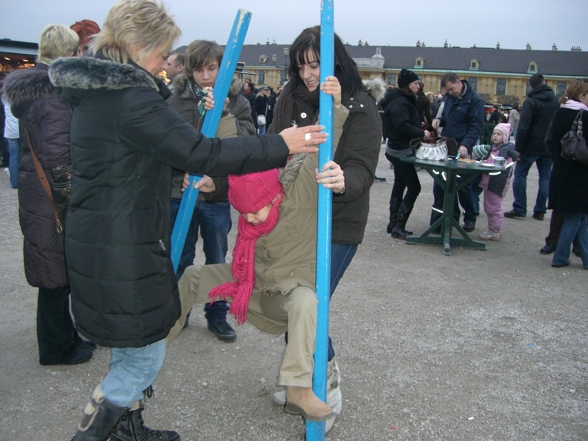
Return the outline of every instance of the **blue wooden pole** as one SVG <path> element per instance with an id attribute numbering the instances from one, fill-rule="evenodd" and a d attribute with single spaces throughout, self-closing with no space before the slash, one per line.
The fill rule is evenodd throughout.
<path id="1" fill-rule="evenodd" d="M 327 384 L 328 333 L 329 315 L 331 257 L 332 191 L 319 184 L 318 190 L 317 260 L 316 273 L 316 288 L 318 300 L 315 364 L 313 380 L 313 390 L 319 399 L 326 400 Z M 326 82 L 326 77 L 334 75 L 334 0 L 323 0 L 321 12 L 320 65 L 320 84 Z M 325 131 L 329 136 L 326 142 L 320 146 L 319 155 L 319 171 L 324 164 L 332 159 L 333 145 L 333 96 L 321 92 L 319 101 L 320 123 L 325 127 Z M 307 420 L 306 427 L 306 441 L 321 441 L 325 439 L 325 422 L 311 422 Z"/>
<path id="2" fill-rule="evenodd" d="M 251 12 L 240 9 L 235 19 L 228 42 L 226 46 L 213 91 L 215 105 L 205 116 L 201 132 L 205 136 L 209 138 L 215 137 L 219 122 L 221 118 L 224 105 L 233 77 L 251 18 Z M 171 255 L 174 271 L 178 268 L 179 262 L 186 238 L 188 229 L 196 204 L 199 191 L 193 186 L 201 179 L 201 175 L 190 175 L 190 184 L 184 191 L 171 238 Z"/>

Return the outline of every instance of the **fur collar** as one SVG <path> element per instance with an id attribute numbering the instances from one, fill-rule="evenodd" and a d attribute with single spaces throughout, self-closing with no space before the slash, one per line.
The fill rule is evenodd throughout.
<path id="1" fill-rule="evenodd" d="M 18 70 L 5 77 L 3 90 L 5 94 L 7 101 L 11 104 L 14 116 L 18 118 L 22 117 L 27 106 L 35 100 L 41 98 L 45 99 L 59 95 L 59 91 L 51 83 L 47 72 L 48 66 L 44 64 L 39 64 L 33 68 Z"/>
<path id="2" fill-rule="evenodd" d="M 387 88 L 382 78 L 376 77 L 371 79 L 362 81 L 367 88 L 369 95 L 378 103 L 384 96 Z"/>
<path id="3" fill-rule="evenodd" d="M 173 95 L 185 97 L 191 94 L 188 88 L 190 83 L 185 73 L 181 73 L 175 77 L 173 81 Z M 243 83 L 240 79 L 233 79 L 227 96 L 231 99 L 237 96 L 241 91 L 243 87 Z"/>
<path id="4" fill-rule="evenodd" d="M 50 80 L 56 87 L 89 90 L 101 89 L 116 90 L 138 87 L 148 87 L 159 92 L 159 88 L 151 75 L 142 69 L 131 64 L 117 63 L 110 60 L 86 56 L 82 57 L 60 58 L 52 62 L 49 72 Z"/>

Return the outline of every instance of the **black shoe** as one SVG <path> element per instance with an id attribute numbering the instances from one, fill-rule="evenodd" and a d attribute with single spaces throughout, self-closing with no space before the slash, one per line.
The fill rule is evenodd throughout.
<path id="1" fill-rule="evenodd" d="M 522 215 L 517 212 L 514 209 L 510 211 L 504 213 L 504 217 L 514 219 L 523 219 L 527 216 L 526 215 Z"/>
<path id="2" fill-rule="evenodd" d="M 387 234 L 391 234 L 394 227 L 395 226 L 391 224 L 393 223 L 389 223 L 387 226 Z"/>
<path id="3" fill-rule="evenodd" d="M 141 405 L 139 409 L 127 412 L 123 415 L 118 424 L 112 433 L 109 439 L 112 441 L 179 441 L 180 437 L 178 433 L 174 431 L 164 430 L 154 430 L 145 426 L 142 416 L 143 406 Z"/>
<path id="4" fill-rule="evenodd" d="M 570 265 L 570 260 L 568 259 L 563 265 L 559 265 L 555 264 L 552 263 L 552 267 L 559 268 L 565 267 L 569 265 Z"/>
<path id="5" fill-rule="evenodd" d="M 556 250 L 556 246 L 550 245 L 546 245 L 540 249 L 540 253 L 544 255 L 547 255 L 552 253 Z"/>
<path id="6" fill-rule="evenodd" d="M 92 351 L 96 349 L 97 348 L 97 344 L 91 341 L 83 340 L 78 345 L 78 349 L 81 350 L 86 350 Z"/>
<path id="7" fill-rule="evenodd" d="M 429 234 L 440 235 L 441 235 L 441 227 L 438 227 Z"/>
<path id="8" fill-rule="evenodd" d="M 80 364 L 90 360 L 94 356 L 90 350 L 83 350 L 76 347 L 76 352 L 69 360 L 60 362 L 50 362 L 48 363 L 44 362 L 40 362 L 41 365 L 71 365 Z"/>
<path id="9" fill-rule="evenodd" d="M 392 237 L 404 240 L 409 236 L 413 234 L 410 232 L 401 227 L 396 227 L 392 230 L 391 235 Z"/>
<path id="10" fill-rule="evenodd" d="M 573 252 L 575 256 L 580 257 L 581 257 L 581 253 L 580 253 L 579 249 L 574 246 L 572 248 L 572 252 Z"/>
<path id="11" fill-rule="evenodd" d="M 207 320 L 208 324 L 208 329 L 216 335 L 220 340 L 227 341 L 232 341 L 236 340 L 236 334 L 235 330 L 231 327 L 225 319 L 216 319 L 214 320 Z"/>
<path id="12" fill-rule="evenodd" d="M 473 232 L 475 229 L 475 223 L 474 223 L 470 221 L 465 221 L 463 227 L 464 231 L 469 232 Z"/>
<path id="13" fill-rule="evenodd" d="M 532 217 L 537 220 L 542 221 L 544 220 L 545 214 L 544 212 L 537 212 L 533 213 Z"/>

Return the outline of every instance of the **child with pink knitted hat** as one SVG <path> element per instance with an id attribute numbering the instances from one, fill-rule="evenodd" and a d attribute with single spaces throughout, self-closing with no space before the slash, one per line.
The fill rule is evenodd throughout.
<path id="1" fill-rule="evenodd" d="M 345 181 L 342 169 L 333 161 L 327 162 L 318 173 L 318 154 L 294 155 L 284 170 L 274 170 L 238 176 L 229 176 L 228 198 L 231 204 L 239 213 L 237 241 L 233 253 L 232 264 L 205 265 L 200 267 L 188 267 L 179 282 L 182 305 L 182 315 L 170 333 L 170 339 L 179 333 L 183 325 L 185 315 L 195 302 L 212 301 L 216 299 L 231 300 L 230 312 L 235 316 L 239 324 L 249 321 L 261 330 L 276 334 L 289 333 L 278 380 L 279 385 L 286 387 L 286 411 L 314 421 L 324 421 L 334 416 L 331 407 L 317 397 L 312 390 L 317 314 L 317 299 L 315 291 L 316 265 L 317 183 L 339 194 L 345 190 Z M 335 95 L 334 128 L 334 146 L 338 141 L 349 110 L 340 105 L 340 87 L 336 77 L 329 77 L 322 87 L 325 92 Z"/>
<path id="2" fill-rule="evenodd" d="M 498 174 L 492 173 L 483 175 L 479 187 L 483 189 L 484 197 L 484 210 L 488 219 L 488 230 L 480 234 L 480 240 L 500 241 L 502 237 L 501 233 L 503 224 L 504 214 L 502 206 L 502 201 L 508 190 L 512 171 L 510 167 L 514 161 L 518 160 L 518 154 L 513 143 L 509 141 L 511 130 L 511 126 L 506 123 L 500 123 L 495 126 L 491 138 L 492 145 L 474 145 L 472 158 L 476 159 L 480 159 L 482 163 L 494 164 L 496 158 L 504 158 L 506 170 Z"/>

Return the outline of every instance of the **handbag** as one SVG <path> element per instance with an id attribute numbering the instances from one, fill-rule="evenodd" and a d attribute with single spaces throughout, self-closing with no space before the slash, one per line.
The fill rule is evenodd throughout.
<path id="1" fill-rule="evenodd" d="M 561 140 L 561 155 L 565 160 L 570 161 L 583 166 L 588 167 L 588 150 L 585 136 L 584 138 L 582 127 L 582 115 L 584 110 L 580 110 L 577 115 L 572 125 L 571 130 L 564 135 Z"/>
<path id="2" fill-rule="evenodd" d="M 431 160 L 436 160 L 441 161 L 446 159 L 448 153 L 447 140 L 443 136 L 438 138 L 434 138 L 427 140 L 417 139 L 413 139 L 409 144 L 418 159 Z"/>
<path id="3" fill-rule="evenodd" d="M 266 123 L 266 119 L 265 115 L 259 115 L 258 114 L 257 119 L 258 126 L 264 126 Z"/>
<path id="4" fill-rule="evenodd" d="M 64 229 L 63 224 L 57 211 L 51 190 L 45 173 L 37 157 L 30 139 L 29 134 L 25 127 L 25 132 L 29 145 L 30 152 L 38 175 L 41 182 L 42 186 L 50 199 L 52 204 L 55 217 L 56 225 L 56 230 L 61 243 L 63 248 L 63 235 Z"/>

